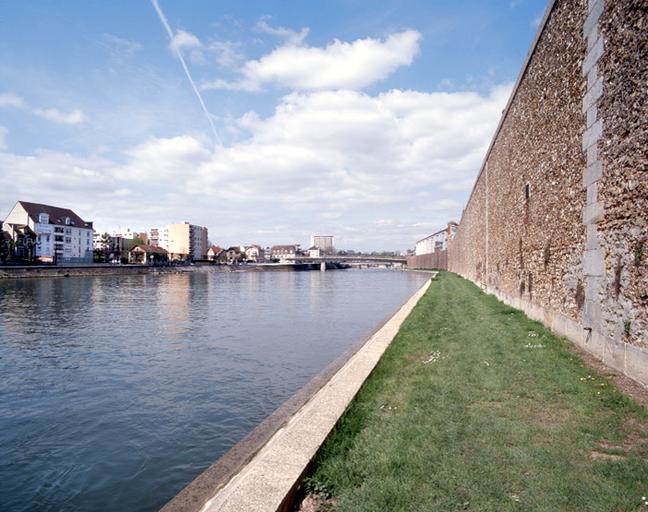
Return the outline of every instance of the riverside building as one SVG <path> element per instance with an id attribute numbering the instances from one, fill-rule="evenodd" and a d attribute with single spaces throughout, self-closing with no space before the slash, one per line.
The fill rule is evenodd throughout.
<path id="1" fill-rule="evenodd" d="M 447 249 L 447 242 L 453 238 L 457 231 L 459 225 L 455 222 L 449 222 L 447 227 L 424 238 L 416 242 L 416 248 L 415 253 L 417 256 L 426 254 L 430 254 Z"/>
<path id="2" fill-rule="evenodd" d="M 2 225 L 2 229 L 7 232 L 15 244 L 16 256 L 24 257 L 45 263 L 91 263 L 93 258 L 93 227 L 92 222 L 85 221 L 70 209 L 30 202 L 18 201 L 6 218 Z"/>
<path id="3" fill-rule="evenodd" d="M 168 252 L 170 259 L 175 260 L 190 259 L 195 260 L 206 259 L 208 251 L 208 229 L 205 227 L 194 225 L 187 222 L 182 222 L 168 225 L 164 230 L 167 238 L 166 247 L 162 240 L 158 242 L 160 247 L 164 248 Z"/>

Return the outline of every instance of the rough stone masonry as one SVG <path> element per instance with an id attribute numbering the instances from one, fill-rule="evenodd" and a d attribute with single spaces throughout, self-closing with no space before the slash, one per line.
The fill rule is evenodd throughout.
<path id="1" fill-rule="evenodd" d="M 550 4 L 517 82 L 463 214 L 459 229 L 448 250 L 448 268 L 470 279 L 580 345 L 610 365 L 648 386 L 648 133 L 648 10 L 642 0 L 553 0 Z"/>

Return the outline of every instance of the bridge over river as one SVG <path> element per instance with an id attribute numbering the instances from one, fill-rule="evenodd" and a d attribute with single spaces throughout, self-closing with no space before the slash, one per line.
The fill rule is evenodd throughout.
<path id="1" fill-rule="evenodd" d="M 325 255 L 320 257 L 298 256 L 293 259 L 297 263 L 308 263 L 313 264 L 320 263 L 322 270 L 325 270 L 327 263 L 345 263 L 354 266 L 385 266 L 389 267 L 400 266 L 405 266 L 408 258 L 400 256 L 381 256 L 359 255 L 346 256 L 336 255 Z"/>

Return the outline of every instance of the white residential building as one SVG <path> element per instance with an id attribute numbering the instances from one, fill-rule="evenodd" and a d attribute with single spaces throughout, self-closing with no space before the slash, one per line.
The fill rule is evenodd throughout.
<path id="1" fill-rule="evenodd" d="M 415 254 L 417 255 L 430 254 L 438 251 L 447 249 L 447 242 L 453 238 L 457 231 L 458 227 L 457 223 L 452 221 L 448 223 L 447 227 L 424 238 L 416 242 L 416 247 Z"/>
<path id="2" fill-rule="evenodd" d="M 38 261 L 51 263 L 91 263 L 93 259 L 93 229 L 92 222 L 86 222 L 70 209 L 35 203 L 20 201 L 15 205 L 2 224 L 2 229 L 8 232 L 15 242 L 19 239 L 32 246 L 32 255 Z"/>
<path id="3" fill-rule="evenodd" d="M 271 259 L 283 263 L 294 263 L 297 253 L 299 245 L 276 245 L 271 248 Z"/>
<path id="4" fill-rule="evenodd" d="M 254 245 L 248 246 L 243 249 L 246 255 L 247 260 L 258 263 L 263 262 L 265 258 L 264 252 L 263 248 L 256 244 Z"/>

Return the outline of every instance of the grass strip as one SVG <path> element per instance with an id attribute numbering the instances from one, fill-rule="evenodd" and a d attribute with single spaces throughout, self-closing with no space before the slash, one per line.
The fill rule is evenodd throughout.
<path id="1" fill-rule="evenodd" d="M 641 496 L 648 496 L 648 411 L 620 393 L 609 381 L 586 366 L 567 341 L 552 335 L 548 329 L 482 291 L 472 283 L 453 274 L 442 271 L 411 314 L 385 354 L 316 457 L 314 471 L 306 481 L 306 491 L 319 498 L 319 510 L 346 511 L 630 511 L 647 510 Z"/>

